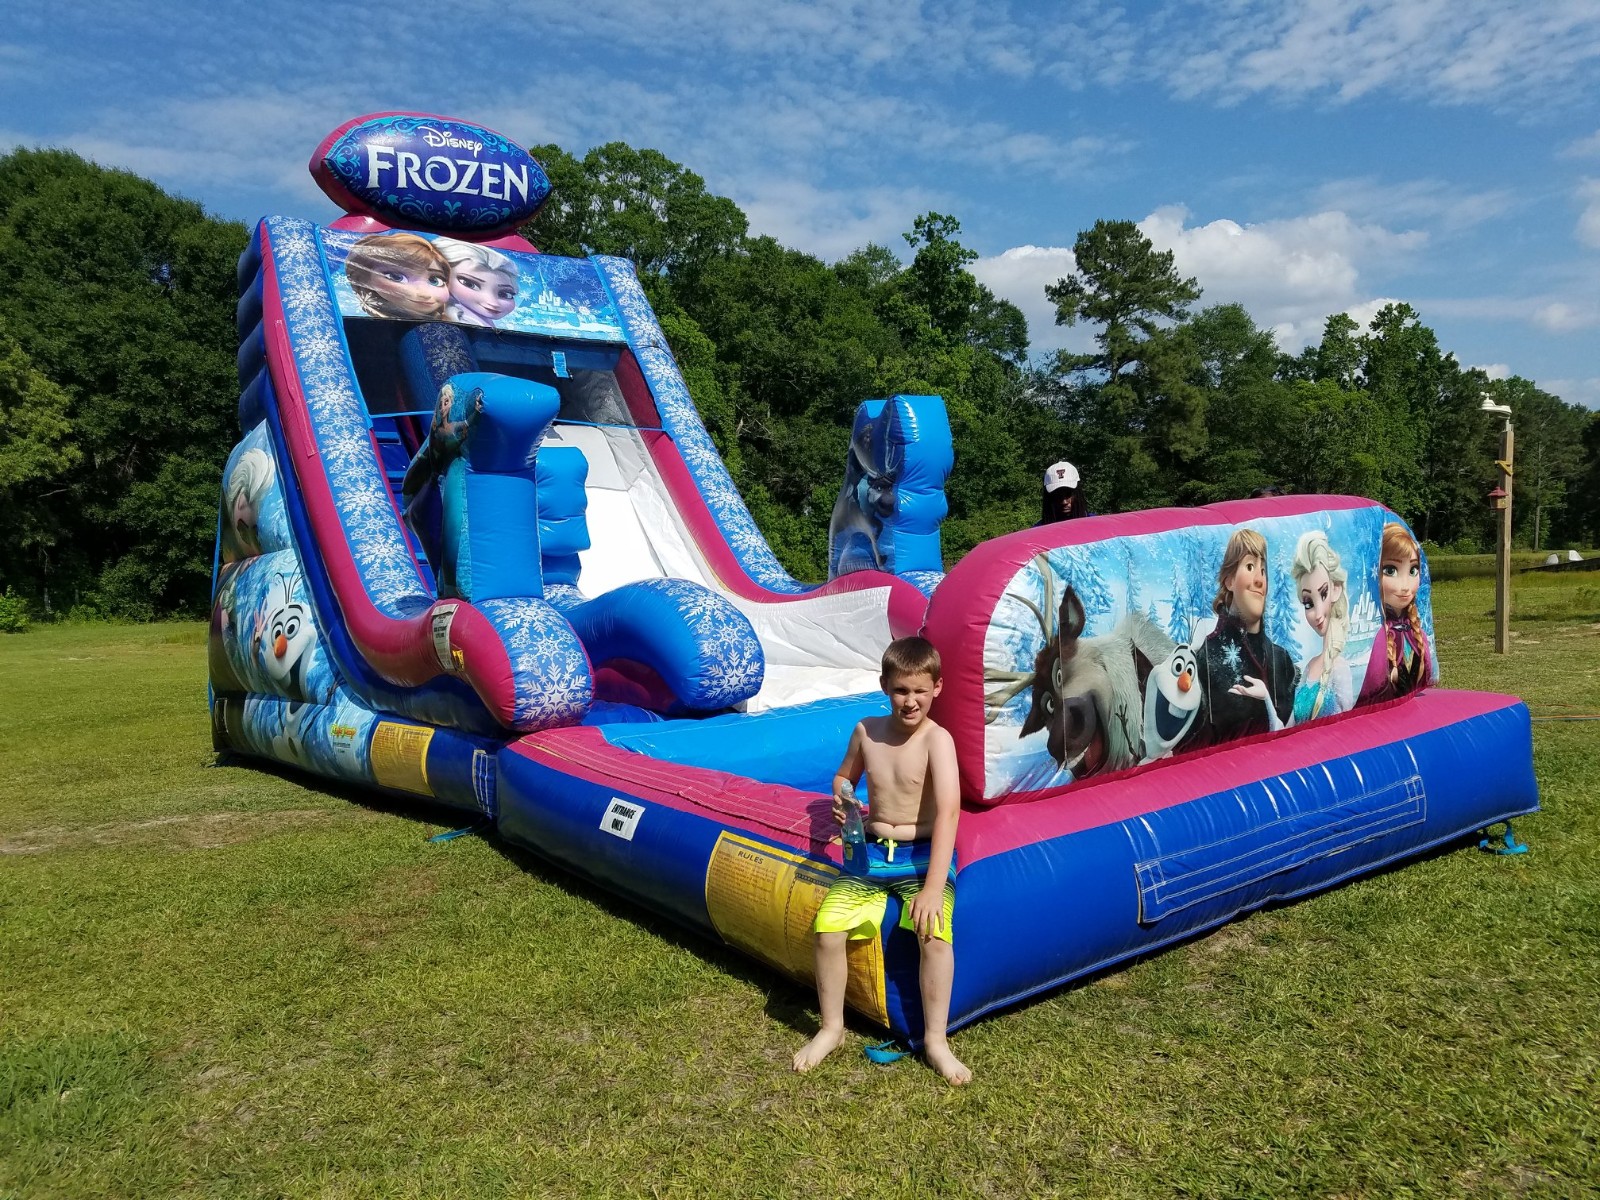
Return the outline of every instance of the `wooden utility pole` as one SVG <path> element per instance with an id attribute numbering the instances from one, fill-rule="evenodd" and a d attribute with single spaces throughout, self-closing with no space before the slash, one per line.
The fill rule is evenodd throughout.
<path id="1" fill-rule="evenodd" d="M 1500 517 L 1497 553 L 1495 652 L 1501 654 L 1509 653 L 1510 646 L 1510 565 L 1512 526 L 1512 509 L 1514 436 L 1509 416 L 1507 415 L 1502 435 L 1498 465 L 1500 476 L 1499 488 L 1505 493 L 1499 503 Z"/>

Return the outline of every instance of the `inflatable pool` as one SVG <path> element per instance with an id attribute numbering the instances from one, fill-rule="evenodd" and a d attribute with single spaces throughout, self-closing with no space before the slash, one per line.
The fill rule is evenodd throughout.
<path id="1" fill-rule="evenodd" d="M 212 726 L 217 747 L 477 814 L 504 837 L 802 980 L 812 978 L 811 920 L 842 859 L 828 805 L 832 776 L 855 721 L 887 709 L 877 685 L 879 655 L 893 637 L 921 631 L 943 655 L 944 689 L 933 713 L 956 741 L 963 801 L 957 848 L 953 1025 L 1269 904 L 1301 896 L 1537 808 L 1527 710 L 1513 698 L 1437 688 L 1426 561 L 1402 520 L 1356 497 L 1292 497 L 1092 518 L 1023 531 L 982 544 L 943 575 L 938 535 L 952 450 L 940 399 L 900 395 L 861 404 L 832 522 L 829 581 L 802 585 L 781 568 L 732 484 L 629 263 L 542 255 L 513 232 L 549 193 L 542 168 L 507 139 L 466 121 L 381 113 L 341 125 L 312 156 L 313 174 L 346 213 L 329 224 L 265 218 L 240 262 L 240 440 L 225 468 L 209 650 Z M 881 938 L 851 944 L 848 1003 L 901 1038 L 918 1038 L 917 947 L 890 919 Z"/>

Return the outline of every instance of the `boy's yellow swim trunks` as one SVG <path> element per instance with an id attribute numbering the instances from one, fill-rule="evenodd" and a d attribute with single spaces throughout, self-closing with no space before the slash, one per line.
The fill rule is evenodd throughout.
<path id="1" fill-rule="evenodd" d="M 898 927 L 916 932 L 911 917 L 911 903 L 922 887 L 922 881 L 915 877 L 883 882 L 851 875 L 841 875 L 830 886 L 813 924 L 813 931 L 819 933 L 848 932 L 850 940 L 861 940 L 880 936 L 891 892 L 901 901 L 901 910 Z M 947 882 L 944 890 L 942 912 L 943 920 L 934 935 L 941 940 L 950 942 L 955 894 L 953 883 Z"/>

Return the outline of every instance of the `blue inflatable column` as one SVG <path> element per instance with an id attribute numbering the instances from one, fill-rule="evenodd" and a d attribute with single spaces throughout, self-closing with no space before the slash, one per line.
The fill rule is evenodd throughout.
<path id="1" fill-rule="evenodd" d="M 580 575 L 580 552 L 591 548 L 586 516 L 586 483 L 588 464 L 583 452 L 574 446 L 553 445 L 544 448 L 540 453 L 537 470 L 540 547 L 544 585 L 576 585 Z"/>
<path id="2" fill-rule="evenodd" d="M 438 478 L 441 514 L 440 560 L 436 568 L 440 595 L 474 602 L 543 595 L 539 548 L 538 491 L 535 466 L 539 443 L 559 409 L 559 394 L 550 386 L 501 375 L 475 372 L 451 376 L 441 390 L 433 428 L 406 475 L 407 510 L 428 477 Z"/>
<path id="3" fill-rule="evenodd" d="M 946 409 L 940 396 L 899 396 L 861 403 L 854 421 L 844 483 L 830 520 L 830 578 L 863 570 L 879 570 L 905 576 L 939 576 L 943 569 L 939 527 L 948 510 L 944 487 L 953 465 L 953 446 Z"/>

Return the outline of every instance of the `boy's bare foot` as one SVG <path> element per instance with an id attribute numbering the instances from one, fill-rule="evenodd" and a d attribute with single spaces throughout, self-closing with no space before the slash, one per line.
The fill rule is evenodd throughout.
<path id="1" fill-rule="evenodd" d="M 843 1035 L 843 1028 L 831 1029 L 824 1027 L 793 1056 L 793 1070 L 802 1073 L 809 1071 L 840 1045 Z"/>
<path id="2" fill-rule="evenodd" d="M 925 1043 L 923 1054 L 927 1063 L 941 1074 L 950 1085 L 959 1086 L 968 1083 L 972 1078 L 972 1071 L 953 1055 L 947 1043 Z"/>

